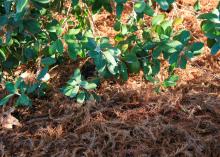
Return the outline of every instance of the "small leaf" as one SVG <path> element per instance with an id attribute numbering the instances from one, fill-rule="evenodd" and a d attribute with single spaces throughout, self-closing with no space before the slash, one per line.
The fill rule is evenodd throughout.
<path id="1" fill-rule="evenodd" d="M 0 16 L 0 29 L 1 27 L 2 26 L 3 26 L 7 24 L 8 22 L 8 18 L 5 14 L 4 16 Z"/>
<path id="2" fill-rule="evenodd" d="M 0 101 L 0 106 L 1 106 L 5 105 L 14 94 L 9 94 L 11 95 L 8 95 L 2 99 Z"/>
<path id="3" fill-rule="evenodd" d="M 72 5 L 74 6 L 78 4 L 79 2 L 79 0 L 72 0 Z"/>
<path id="4" fill-rule="evenodd" d="M 79 84 L 81 81 L 81 73 L 79 68 L 77 68 L 74 72 L 73 76 L 71 77 L 74 78 Z"/>
<path id="5" fill-rule="evenodd" d="M 211 50 L 211 54 L 214 55 L 218 53 L 219 51 L 220 53 L 220 42 L 216 42 L 212 47 Z"/>
<path id="6" fill-rule="evenodd" d="M 156 2 L 160 5 L 161 9 L 167 11 L 172 3 L 175 1 L 173 0 L 156 0 Z"/>
<path id="7" fill-rule="evenodd" d="M 185 56 L 183 56 L 185 55 L 181 56 L 180 63 L 179 62 L 180 68 L 185 69 L 186 69 L 187 60 Z"/>
<path id="8" fill-rule="evenodd" d="M 23 94 L 21 94 L 17 100 L 16 104 L 19 105 L 30 106 L 32 104 L 30 99 L 27 95 Z"/>
<path id="9" fill-rule="evenodd" d="M 63 94 L 71 98 L 77 97 L 75 96 L 77 95 L 79 90 L 79 86 L 74 86 L 76 87 L 71 86 L 67 86 L 61 89 L 61 90 Z"/>
<path id="10" fill-rule="evenodd" d="M 166 16 L 164 15 L 166 14 L 159 14 L 161 15 L 154 16 L 152 20 L 152 24 L 153 26 L 158 25 L 163 22 Z"/>
<path id="11" fill-rule="evenodd" d="M 41 64 L 46 65 L 44 66 L 49 66 L 55 64 L 56 63 L 56 59 L 51 57 L 46 57 L 41 60 Z"/>
<path id="12" fill-rule="evenodd" d="M 154 15 L 154 11 L 147 3 L 144 10 L 144 13 L 149 16 L 153 16 Z"/>
<path id="13" fill-rule="evenodd" d="M 120 3 L 117 3 L 116 8 L 116 14 L 118 19 L 120 19 L 124 8 L 124 5 Z"/>
<path id="14" fill-rule="evenodd" d="M 115 66 L 117 66 L 117 61 L 116 63 L 115 59 L 109 51 L 104 51 L 103 53 L 109 63 Z"/>
<path id="15" fill-rule="evenodd" d="M 120 31 L 121 27 L 121 24 L 118 20 L 114 25 L 114 30 L 116 31 Z"/>
<path id="16" fill-rule="evenodd" d="M 84 91 L 80 91 L 78 95 L 77 96 L 77 103 L 82 104 L 84 103 L 86 96 L 85 92 Z"/>
<path id="17" fill-rule="evenodd" d="M 120 71 L 121 77 L 123 81 L 127 81 L 128 79 L 128 70 L 126 65 L 123 61 L 120 65 Z"/>
<path id="18" fill-rule="evenodd" d="M 41 70 L 38 75 L 37 78 L 38 81 L 42 80 L 44 78 L 48 71 L 48 66 L 47 66 Z"/>
<path id="19" fill-rule="evenodd" d="M 200 54 L 203 49 L 204 45 L 204 44 L 200 42 L 196 42 L 194 43 L 193 43 L 190 50 L 192 51 L 194 55 L 196 55 Z"/>
<path id="20" fill-rule="evenodd" d="M 134 6 L 134 8 L 135 12 L 140 13 L 144 12 L 145 6 L 146 8 L 146 3 L 143 1 L 139 2 L 136 2 Z"/>
<path id="21" fill-rule="evenodd" d="M 182 18 L 175 18 L 173 22 L 173 26 L 177 26 L 182 24 L 184 19 Z"/>
<path id="22" fill-rule="evenodd" d="M 201 9 L 200 0 L 197 0 L 194 5 L 194 10 L 196 11 L 200 11 Z"/>
<path id="23" fill-rule="evenodd" d="M 6 61 L 7 58 L 5 53 L 1 48 L 0 51 L 0 62 L 2 62 Z"/>
<path id="24" fill-rule="evenodd" d="M 121 29 L 122 27 L 121 33 L 123 34 L 121 35 L 126 35 L 128 32 L 127 26 L 126 25 L 122 25 Z"/>
<path id="25" fill-rule="evenodd" d="M 28 2 L 28 0 L 17 0 L 16 7 L 16 12 L 19 13 L 23 11 L 26 6 Z"/>
<path id="26" fill-rule="evenodd" d="M 96 88 L 98 86 L 94 83 L 88 83 L 88 84 L 84 86 L 84 89 L 88 90 L 92 90 Z"/>
<path id="27" fill-rule="evenodd" d="M 171 87 L 176 86 L 176 84 L 179 78 L 179 76 L 175 75 L 173 75 L 171 76 L 164 81 L 162 85 L 165 87 Z"/>
<path id="28" fill-rule="evenodd" d="M 6 82 L 5 86 L 7 91 L 12 94 L 13 94 L 17 93 L 17 89 L 13 83 L 11 82 Z"/>
<path id="29" fill-rule="evenodd" d="M 36 2 L 39 3 L 46 4 L 50 2 L 52 0 L 31 0 Z"/>

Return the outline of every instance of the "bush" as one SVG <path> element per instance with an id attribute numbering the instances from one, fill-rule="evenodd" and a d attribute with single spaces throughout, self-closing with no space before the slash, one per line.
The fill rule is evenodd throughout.
<path id="1" fill-rule="evenodd" d="M 185 68 L 188 61 L 202 52 L 204 44 L 200 42 L 190 42 L 191 36 L 189 30 L 174 31 L 173 26 L 182 22 L 178 18 L 173 21 L 167 18 L 165 14 L 156 14 L 154 11 L 154 6 L 159 5 L 162 11 L 166 11 L 172 9 L 172 4 L 175 0 L 157 0 L 150 2 L 142 0 L 131 2 L 133 7 L 132 14 L 126 24 L 121 22 L 121 18 L 125 3 L 128 3 L 127 0 L 72 0 L 71 6 L 65 7 L 65 0 L 16 0 L 12 1 L 0 0 L 0 48 L 1 82 L 5 82 L 5 88 L 9 94 L 0 101 L 0 106 L 5 105 L 11 97 L 16 96 L 17 98 L 16 105 L 31 105 L 30 95 L 36 95 L 40 96 L 45 94 L 44 90 L 48 87 L 45 81 L 45 76 L 48 75 L 48 70 L 58 64 L 64 64 L 68 60 L 72 60 L 78 62 L 83 59 L 93 65 L 95 65 L 94 80 L 85 80 L 85 77 L 81 75 L 80 68 L 75 70 L 74 74 L 70 78 L 65 87 L 61 88 L 61 92 L 65 95 L 71 98 L 76 98 L 78 103 L 82 103 L 88 99 L 96 99 L 97 97 L 94 90 L 103 79 L 115 78 L 120 80 L 127 81 L 130 74 L 139 74 L 141 69 L 144 74 L 144 78 L 150 82 L 157 83 L 155 76 L 160 72 L 163 60 L 167 60 L 169 64 L 168 72 L 169 76 L 161 85 L 165 87 L 175 86 L 179 76 L 175 75 L 175 68 Z M 208 44 L 211 48 L 212 54 L 218 53 L 220 43 L 219 36 L 219 7 L 211 13 L 200 15 L 199 18 L 204 20 L 200 26 L 208 38 Z M 93 19 L 93 14 L 97 14 L 104 9 L 111 13 L 115 12 L 116 16 L 114 28 L 118 33 L 115 37 L 115 43 L 113 46 L 107 37 L 101 37 L 96 35 L 96 31 Z M 14 78 L 15 76 L 14 70 L 21 65 L 32 65 L 36 72 L 36 81 L 32 84 L 28 84 L 21 76 L 10 83 L 4 75 L 6 73 Z M 151 26 L 146 25 L 143 19 L 146 16 L 152 16 Z M 54 12 L 58 12 L 65 18 L 58 21 L 53 15 Z M 75 20 L 72 20 L 74 16 Z"/>

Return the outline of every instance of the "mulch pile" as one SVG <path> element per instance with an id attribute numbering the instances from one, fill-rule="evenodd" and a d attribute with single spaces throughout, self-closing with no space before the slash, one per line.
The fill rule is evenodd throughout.
<path id="1" fill-rule="evenodd" d="M 212 57 L 206 54 L 202 56 L 188 65 L 186 70 L 179 70 L 180 80 L 176 88 L 164 89 L 161 93 L 157 94 L 154 90 L 154 86 L 149 83 L 145 83 L 140 76 L 131 77 L 128 82 L 122 85 L 113 81 L 103 83 L 98 91 L 101 96 L 101 101 L 96 103 L 92 101 L 88 102 L 82 106 L 78 106 L 75 102 L 61 95 L 58 88 L 52 88 L 47 97 L 34 100 L 32 108 L 20 108 L 11 114 L 18 119 L 22 125 L 21 127 L 16 127 L 10 130 L 0 128 L 0 156 L 5 157 L 9 156 L 18 157 L 85 157 L 167 157 L 220 157 L 220 62 L 218 57 Z M 73 70 L 69 67 L 62 71 L 60 75 L 54 82 L 57 86 L 62 85 L 65 80 Z"/>

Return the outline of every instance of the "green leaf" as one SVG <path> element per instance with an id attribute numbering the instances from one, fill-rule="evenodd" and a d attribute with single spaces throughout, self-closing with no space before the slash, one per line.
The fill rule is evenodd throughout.
<path id="1" fill-rule="evenodd" d="M 114 30 L 116 31 L 120 31 L 121 27 L 121 24 L 118 20 L 114 25 Z"/>
<path id="2" fill-rule="evenodd" d="M 217 22 L 218 23 L 219 22 L 219 18 L 216 14 L 212 13 L 204 13 L 206 14 L 202 14 L 198 16 L 198 19 L 206 19 L 213 22 Z"/>
<path id="3" fill-rule="evenodd" d="M 120 65 L 120 71 L 121 77 L 123 81 L 127 81 L 128 79 L 128 70 L 126 65 L 123 61 Z"/>
<path id="4" fill-rule="evenodd" d="M 79 29 L 70 29 L 68 33 L 68 34 L 72 35 L 76 35 L 80 33 L 81 29 L 77 28 Z"/>
<path id="5" fill-rule="evenodd" d="M 36 2 L 39 3 L 46 4 L 50 2 L 52 0 L 31 0 Z"/>
<path id="6" fill-rule="evenodd" d="M 47 66 L 41 70 L 37 77 L 38 82 L 39 81 L 43 78 L 45 78 L 43 77 L 47 74 L 48 70 L 48 66 Z"/>
<path id="7" fill-rule="evenodd" d="M 181 33 L 173 37 L 175 38 L 172 39 L 180 41 L 181 43 L 185 45 L 186 44 L 187 44 L 191 37 L 190 32 L 186 30 L 183 30 Z"/>
<path id="8" fill-rule="evenodd" d="M 6 59 L 6 54 L 5 53 L 1 48 L 0 51 L 0 62 L 2 62 L 6 61 L 7 57 Z"/>
<path id="9" fill-rule="evenodd" d="M 79 90 L 79 86 L 74 86 L 76 87 L 71 86 L 67 86 L 61 89 L 61 90 L 64 95 L 69 97 L 72 98 L 76 97 L 76 95 L 77 95 Z"/>
<path id="10" fill-rule="evenodd" d="M 96 88 L 98 86 L 94 83 L 89 83 L 83 87 L 84 89 L 88 90 L 92 90 Z"/>
<path id="11" fill-rule="evenodd" d="M 173 75 L 171 76 L 164 81 L 162 85 L 165 87 L 171 87 L 176 86 L 176 84 L 179 78 L 179 76 L 175 75 Z"/>
<path id="12" fill-rule="evenodd" d="M 76 60 L 77 58 L 78 52 L 80 52 L 80 48 L 78 44 L 72 43 L 68 43 L 68 53 L 71 59 Z"/>
<path id="13" fill-rule="evenodd" d="M 160 72 L 160 60 L 156 59 L 154 59 L 152 63 L 152 75 L 154 76 Z"/>
<path id="14" fill-rule="evenodd" d="M 17 93 L 17 89 L 12 82 L 6 82 L 5 87 L 8 92 L 12 94 L 13 94 Z"/>
<path id="15" fill-rule="evenodd" d="M 78 95 L 77 96 L 77 103 L 82 104 L 84 103 L 86 97 L 86 93 L 84 91 L 80 91 Z"/>
<path id="16" fill-rule="evenodd" d="M 23 78 L 22 77 L 18 77 L 15 82 L 15 85 L 14 85 L 16 89 L 19 88 L 23 81 Z"/>
<path id="17" fill-rule="evenodd" d="M 166 45 L 172 48 L 178 49 L 177 50 L 182 48 L 183 44 L 179 41 L 177 40 L 173 40 L 168 42 L 167 41 Z"/>
<path id="18" fill-rule="evenodd" d="M 143 13 L 145 9 L 146 5 L 147 4 L 143 1 L 139 2 L 136 2 L 134 6 L 134 8 L 135 12 L 139 13 Z"/>
<path id="19" fill-rule="evenodd" d="M 144 10 L 144 13 L 149 16 L 153 16 L 155 12 L 154 11 L 147 3 Z"/>
<path id="20" fill-rule="evenodd" d="M 105 10 L 109 12 L 110 13 L 112 13 L 113 10 L 111 5 L 110 0 L 104 0 L 106 1 L 102 1 L 104 2 L 102 3 Z"/>
<path id="21" fill-rule="evenodd" d="M 50 45 L 49 49 L 49 53 L 52 55 L 56 53 L 56 52 L 61 53 L 63 53 L 64 49 L 62 41 L 59 39 L 58 39 Z"/>
<path id="22" fill-rule="evenodd" d="M 219 52 L 220 48 L 220 42 L 216 42 L 212 47 L 211 50 L 211 54 L 214 55 Z"/>
<path id="23" fill-rule="evenodd" d="M 56 40 L 55 44 L 57 52 L 59 53 L 63 53 L 64 49 L 62 41 L 59 39 L 57 40 Z"/>
<path id="24" fill-rule="evenodd" d="M 37 53 L 34 49 L 30 48 L 25 48 L 24 51 L 24 55 L 27 60 L 31 60 L 36 58 L 37 57 Z"/>
<path id="25" fill-rule="evenodd" d="M 185 55 L 181 56 L 179 66 L 180 64 L 180 68 L 185 69 L 186 69 L 187 60 L 185 56 L 183 56 Z"/>
<path id="26" fill-rule="evenodd" d="M 22 21 L 24 22 L 24 26 L 25 30 L 26 30 L 31 33 L 34 34 L 39 33 L 41 30 L 39 22 L 35 19 L 30 19 Z"/>
<path id="27" fill-rule="evenodd" d="M 203 49 L 204 45 L 204 44 L 200 42 L 196 42 L 194 43 L 193 43 L 190 50 L 192 51 L 194 55 L 196 55 L 200 54 Z"/>
<path id="28" fill-rule="evenodd" d="M 73 76 L 71 77 L 74 78 L 79 84 L 81 81 L 81 76 L 82 78 L 80 70 L 78 67 L 74 72 Z"/>
<path id="29" fill-rule="evenodd" d="M 55 64 L 56 63 L 56 59 L 52 57 L 46 57 L 41 60 L 41 64 L 46 65 L 44 66 L 49 66 Z"/>
<path id="30" fill-rule="evenodd" d="M 95 14 L 102 8 L 102 1 L 96 0 L 94 4 L 92 6 L 92 13 Z"/>
<path id="31" fill-rule="evenodd" d="M 159 14 L 161 15 L 154 16 L 152 19 L 152 24 L 153 26 L 158 25 L 163 22 L 166 16 L 165 14 Z"/>
<path id="32" fill-rule="evenodd" d="M 116 8 L 116 14 L 118 19 L 120 19 L 124 8 L 124 5 L 120 3 L 117 3 Z"/>
<path id="33" fill-rule="evenodd" d="M 128 32 L 127 26 L 126 25 L 122 25 L 121 29 L 122 27 L 121 33 L 123 34 L 121 35 L 126 35 Z"/>
<path id="34" fill-rule="evenodd" d="M 17 0 L 16 7 L 16 12 L 19 13 L 23 11 L 26 6 L 28 2 L 28 0 Z"/>
<path id="35" fill-rule="evenodd" d="M 2 99 L 0 101 L 0 106 L 1 106 L 5 105 L 14 94 L 9 94 L 11 95 L 8 95 Z"/>
<path id="36" fill-rule="evenodd" d="M 173 0 L 155 0 L 160 6 L 162 10 L 168 11 L 166 10 L 168 10 L 170 5 L 175 1 Z"/>
<path id="37" fill-rule="evenodd" d="M 110 52 L 111 51 L 106 51 L 102 52 L 109 63 L 113 65 L 113 66 L 117 66 L 117 63 L 115 59 Z"/>
<path id="38" fill-rule="evenodd" d="M 72 5 L 74 6 L 78 4 L 79 2 L 79 0 L 72 0 Z"/>
<path id="39" fill-rule="evenodd" d="M 198 0 L 197 0 L 194 5 L 194 10 L 196 11 L 200 11 L 201 9 L 200 1 Z"/>
<path id="40" fill-rule="evenodd" d="M 7 24 L 8 22 L 8 18 L 5 14 L 4 16 L 0 16 L 0 30 L 2 25 L 3 26 Z"/>
<path id="41" fill-rule="evenodd" d="M 27 95 L 23 94 L 21 94 L 17 100 L 16 104 L 19 105 L 30 106 L 32 104 L 30 99 Z"/>

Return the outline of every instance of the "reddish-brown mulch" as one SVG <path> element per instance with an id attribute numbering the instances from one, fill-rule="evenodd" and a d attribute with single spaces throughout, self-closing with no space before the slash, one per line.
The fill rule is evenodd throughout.
<path id="1" fill-rule="evenodd" d="M 58 157 L 81 156 L 90 157 L 163 157 L 169 156 L 182 157 L 220 157 L 220 65 L 219 58 L 210 56 L 206 53 L 202 56 L 188 65 L 186 70 L 177 70 L 180 76 L 180 80 L 176 88 L 166 89 L 157 95 L 154 91 L 154 86 L 149 83 L 145 83 L 140 76 L 131 77 L 128 82 L 122 85 L 113 81 L 103 83 L 98 91 L 102 98 L 100 102 L 88 102 L 80 108 L 76 103 L 60 94 L 58 87 L 62 85 L 75 68 L 71 68 L 72 62 L 57 68 L 51 75 L 55 78 L 51 83 L 57 85 L 48 93 L 47 97 L 34 100 L 33 108 L 19 108 L 12 114 L 21 121 L 22 127 L 16 127 L 11 130 L 0 128 L 0 156 L 5 157 L 9 156 L 18 157 L 47 157 L 51 156 Z M 195 26 L 195 22 L 188 22 L 191 15 L 185 14 L 181 15 L 187 19 L 183 27 L 192 28 L 195 36 L 201 40 L 205 40 L 199 30 L 199 25 Z M 204 11 L 211 10 L 217 4 L 215 0 L 210 1 L 208 9 L 206 0 L 202 0 Z M 182 5 L 191 4 L 191 1 L 181 0 Z M 108 25 L 104 26 L 99 25 L 100 30 L 106 30 Z M 110 36 L 116 32 L 107 32 L 106 34 Z M 62 71 L 57 76 L 56 71 Z M 180 15 L 181 10 L 177 10 Z"/>

